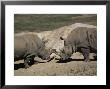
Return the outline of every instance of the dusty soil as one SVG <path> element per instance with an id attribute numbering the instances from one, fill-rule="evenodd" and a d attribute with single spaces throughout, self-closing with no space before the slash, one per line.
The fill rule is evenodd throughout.
<path id="1" fill-rule="evenodd" d="M 60 62 L 59 60 L 55 60 L 55 59 L 51 61 L 46 63 L 39 63 L 35 62 L 35 64 L 33 64 L 30 68 L 26 69 L 24 68 L 23 61 L 18 61 L 15 63 L 15 67 L 14 74 L 16 76 L 96 76 L 97 74 L 97 61 L 92 60 L 91 62 L 84 62 L 83 59 L 73 59 L 66 61 Z"/>
<path id="2" fill-rule="evenodd" d="M 72 60 L 69 62 L 59 63 L 58 60 L 53 60 L 53 61 L 46 63 L 38 63 L 38 64 L 36 63 L 29 68 L 28 69 L 20 68 L 14 71 L 14 75 L 17 76 L 95 76 L 97 73 L 97 69 L 96 71 L 97 67 L 97 63 L 96 61 L 92 61 L 87 63 L 80 60 L 81 61 L 76 61 Z"/>

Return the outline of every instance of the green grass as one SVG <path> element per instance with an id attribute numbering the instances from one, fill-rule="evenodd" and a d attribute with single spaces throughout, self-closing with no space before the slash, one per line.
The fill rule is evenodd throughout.
<path id="1" fill-rule="evenodd" d="M 38 32 L 43 31 L 53 30 L 58 28 L 64 26 L 70 25 L 76 23 L 86 23 L 94 25 L 98 24 L 97 23 L 97 16 L 95 15 L 89 15 L 73 14 L 43 14 L 45 15 L 41 14 L 15 14 L 14 17 L 14 29 L 15 33 L 25 31 L 34 31 Z"/>

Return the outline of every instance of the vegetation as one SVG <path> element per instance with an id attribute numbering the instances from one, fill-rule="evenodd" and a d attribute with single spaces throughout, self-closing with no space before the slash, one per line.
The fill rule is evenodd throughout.
<path id="1" fill-rule="evenodd" d="M 85 23 L 95 25 L 97 24 L 97 16 L 94 14 L 89 14 L 91 15 L 85 14 L 87 15 L 77 14 L 15 14 L 14 17 L 14 30 L 16 34 L 16 32 L 29 31 L 34 31 L 38 32 L 42 31 L 53 30 L 60 27 L 76 23 L 80 22 L 81 23 Z"/>

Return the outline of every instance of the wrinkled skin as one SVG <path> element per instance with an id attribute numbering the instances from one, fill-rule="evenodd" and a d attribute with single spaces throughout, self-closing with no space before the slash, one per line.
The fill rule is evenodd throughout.
<path id="1" fill-rule="evenodd" d="M 69 36 L 65 39 L 62 37 L 59 38 L 62 40 L 64 40 L 64 47 L 60 55 L 61 56 L 61 60 L 66 60 L 71 57 L 72 54 L 78 51 L 82 53 L 84 57 L 84 59 L 86 62 L 91 60 L 89 58 L 89 53 L 92 52 L 97 53 L 97 34 L 96 29 L 90 28 L 92 29 L 88 28 L 84 28 L 84 27 L 82 28 L 78 28 L 72 31 Z"/>
<path id="2" fill-rule="evenodd" d="M 23 34 L 25 35 L 17 36 L 15 34 L 14 41 L 14 61 L 21 60 L 19 59 L 24 59 L 24 62 L 25 68 L 29 68 L 29 65 L 30 61 L 33 65 L 34 61 L 34 58 L 37 56 L 41 58 L 43 60 L 48 60 L 46 61 L 50 60 L 50 56 L 53 51 L 54 50 L 49 50 L 45 48 L 45 45 L 40 39 L 37 35 L 31 34 Z"/>
<path id="3" fill-rule="evenodd" d="M 64 47 L 61 54 L 61 59 L 64 60 L 65 60 L 71 57 L 72 51 L 73 53 L 71 46 L 67 45 L 69 46 L 64 46 Z"/>

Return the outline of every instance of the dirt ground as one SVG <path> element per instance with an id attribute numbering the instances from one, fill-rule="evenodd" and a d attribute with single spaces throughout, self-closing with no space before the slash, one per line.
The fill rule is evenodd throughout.
<path id="1" fill-rule="evenodd" d="M 17 76 L 96 76 L 97 74 L 97 61 L 92 60 L 91 62 L 84 62 L 83 59 L 73 59 L 66 61 L 60 62 L 59 60 L 55 60 L 55 59 L 49 62 L 43 63 L 37 63 L 37 62 L 27 69 L 25 69 L 23 65 L 23 61 L 17 61 L 14 65 L 15 70 L 14 71 L 14 75 Z"/>

